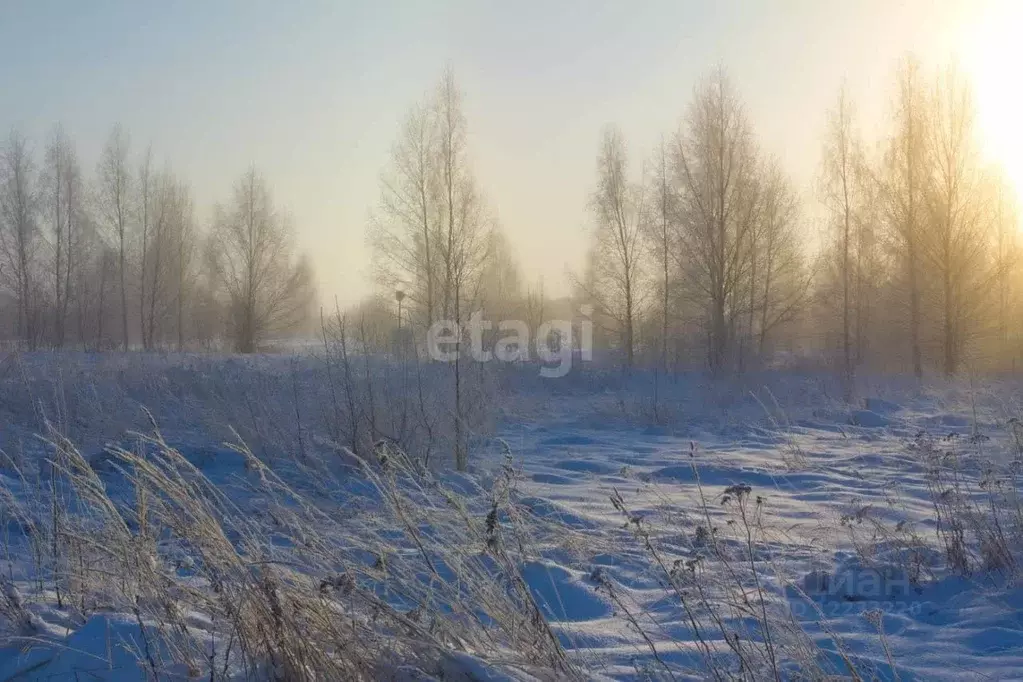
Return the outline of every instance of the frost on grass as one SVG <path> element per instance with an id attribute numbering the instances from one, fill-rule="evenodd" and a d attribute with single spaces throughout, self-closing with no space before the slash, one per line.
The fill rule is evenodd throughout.
<path id="1" fill-rule="evenodd" d="M 21 371 L 4 376 L 2 480 L 3 576 L 0 580 L 1 679 L 420 680 L 689 679 L 1009 679 L 1021 668 L 1023 508 L 1018 501 L 1022 432 L 1012 408 L 1012 387 L 997 385 L 958 404 L 954 389 L 928 396 L 891 391 L 851 412 L 815 393 L 798 377 L 767 376 L 771 394 L 720 396 L 710 405 L 700 384 L 679 381 L 669 398 L 683 417 L 666 425 L 663 409 L 652 426 L 642 376 L 617 389 L 607 376 L 571 376 L 565 393 L 536 410 L 544 388 L 510 371 L 477 395 L 500 395 L 500 419 L 474 421 L 470 470 L 452 473 L 439 410 L 402 402 L 389 370 L 352 389 L 362 406 L 347 414 L 344 390 L 335 405 L 322 359 L 111 358 L 25 355 Z M 435 393 L 448 389 L 438 374 Z"/>

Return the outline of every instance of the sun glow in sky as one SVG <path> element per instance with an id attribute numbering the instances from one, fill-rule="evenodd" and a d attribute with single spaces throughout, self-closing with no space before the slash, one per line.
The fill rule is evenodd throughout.
<path id="1" fill-rule="evenodd" d="M 1023 0 L 517 0 L 313 0 L 297 3 L 263 0 L 163 3 L 0 0 L 0 137 L 17 125 L 40 155 L 53 125 L 60 121 L 75 140 L 86 171 L 91 172 L 112 125 L 118 121 L 130 132 L 136 154 L 147 146 L 190 182 L 203 218 L 215 201 L 227 199 L 233 181 L 253 162 L 271 183 L 277 202 L 292 213 L 301 248 L 312 255 L 322 297 L 351 303 L 372 289 L 366 233 L 369 214 L 379 200 L 379 179 L 406 112 L 451 65 L 464 92 L 474 171 L 518 258 L 526 282 L 541 277 L 552 296 L 569 292 L 567 272 L 583 268 L 592 218 L 587 206 L 594 182 L 597 144 L 604 124 L 617 123 L 625 135 L 636 178 L 662 136 L 675 132 L 700 78 L 723 64 L 744 102 L 760 146 L 788 171 L 811 213 L 827 113 L 844 82 L 870 150 L 883 134 L 898 65 L 908 52 L 916 54 L 928 79 L 951 60 L 958 59 L 976 91 L 983 155 L 1003 165 L 1021 197 L 1023 180 Z"/>
<path id="2" fill-rule="evenodd" d="M 1019 198 L 1023 196 L 1023 3 L 1019 0 L 994 0 L 979 10 L 971 25 L 965 31 L 963 60 L 972 80 L 976 101 L 982 148 L 988 158 L 1002 165 Z"/>

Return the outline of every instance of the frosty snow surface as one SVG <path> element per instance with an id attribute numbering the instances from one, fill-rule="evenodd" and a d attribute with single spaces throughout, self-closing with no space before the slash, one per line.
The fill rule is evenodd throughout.
<path id="1" fill-rule="evenodd" d="M 4 546 L 0 680 L 297 679 L 296 661 L 318 666 L 318 657 L 376 656 L 366 679 L 795 679 L 824 672 L 843 678 L 902 680 L 1023 679 L 1023 607 L 1017 543 L 1002 560 L 951 511 L 985 515 L 992 504 L 1003 533 L 1019 541 L 1020 383 L 1014 380 L 934 383 L 922 389 L 910 380 L 861 378 L 855 406 L 843 405 L 837 381 L 823 374 L 761 373 L 721 382 L 696 373 L 669 377 L 586 370 L 546 383 L 532 367 L 495 365 L 485 397 L 495 417 L 474 427 L 468 472 L 456 473 L 440 451 L 426 467 L 380 436 L 368 456 L 351 453 L 328 417 L 333 401 L 321 357 L 230 357 L 39 353 L 10 358 L 0 379 Z M 288 618 L 299 619 L 315 652 L 231 638 L 232 609 L 256 608 L 260 598 L 270 601 L 262 633 L 286 641 Z M 550 632 L 550 642 L 519 638 L 497 621 L 517 618 L 518 632 Z M 175 507 L 173 481 L 187 482 L 196 508 Z M 378 404 L 385 404 L 392 377 L 380 359 Z M 221 525 L 222 537 L 205 541 L 196 529 L 206 519 Z M 351 641 L 331 650 L 329 626 Z M 958 523 L 965 537 L 960 547 L 946 539 Z M 312 621 L 335 611 L 341 627 Z M 446 390 L 438 370 L 434 401 Z M 149 562 L 125 566 L 127 555 Z"/>

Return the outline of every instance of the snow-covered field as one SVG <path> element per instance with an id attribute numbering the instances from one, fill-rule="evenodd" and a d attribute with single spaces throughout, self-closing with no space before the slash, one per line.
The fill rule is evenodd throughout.
<path id="1" fill-rule="evenodd" d="M 722 383 L 689 374 L 654 386 L 654 378 L 591 371 L 544 383 L 530 367 L 491 377 L 468 474 L 451 472 L 438 452 L 433 472 L 383 443 L 363 463 L 343 450 L 329 424 L 335 404 L 317 359 L 48 355 L 9 357 L 0 368 L 0 511 L 3 515 L 0 680 L 261 679 L 635 679 L 1023 679 L 1023 505 L 1018 498 L 1023 454 L 1019 381 L 1004 379 L 916 387 L 902 379 L 864 382 L 856 407 L 842 406 L 828 377 L 768 373 Z M 443 391 L 438 388 L 436 416 L 443 421 Z"/>
<path id="2" fill-rule="evenodd" d="M 990 476 L 986 456 L 1014 472 L 1020 461 L 1003 440 L 1008 415 L 995 403 L 978 415 L 977 430 L 993 440 L 970 439 L 973 427 L 971 406 L 953 389 L 893 401 L 870 401 L 874 409 L 851 412 L 796 404 L 790 409 L 791 423 L 728 424 L 726 420 L 693 418 L 680 432 L 579 417 L 571 408 L 557 416 L 504 429 L 525 471 L 522 490 L 587 538 L 586 547 L 604 549 L 586 563 L 552 563 L 551 580 L 570 596 L 558 600 L 554 588 L 545 593 L 559 632 L 592 668 L 616 677 L 636 675 L 635 665 L 659 673 L 646 644 L 587 579 L 595 566 L 611 579 L 666 658 L 683 662 L 692 636 L 678 605 L 665 598 L 664 578 L 631 536 L 608 498 L 618 490 L 633 513 L 654 528 L 653 535 L 671 559 L 692 557 L 703 500 L 711 510 L 714 524 L 727 529 L 735 502 L 720 504 L 727 487 L 748 484 L 757 518 L 754 535 L 772 598 L 780 600 L 823 648 L 844 647 L 866 679 L 1023 679 L 1023 590 L 1008 585 L 1002 576 L 981 571 L 968 578 L 949 574 L 934 538 L 935 514 L 928 485 L 930 462 L 921 445 L 937 439 L 940 448 L 959 449 L 973 474 Z M 873 526 L 875 521 L 889 529 L 913 530 L 936 549 L 922 552 L 921 578 L 913 581 L 899 555 L 907 551 Z M 714 582 L 713 563 L 696 572 L 695 581 Z M 895 664 L 892 670 L 877 628 L 880 624 Z M 848 675 L 841 662 L 834 662 L 835 673 Z"/>

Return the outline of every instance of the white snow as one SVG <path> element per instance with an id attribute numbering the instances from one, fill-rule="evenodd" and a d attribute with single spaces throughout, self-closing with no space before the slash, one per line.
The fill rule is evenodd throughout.
<path id="1" fill-rule="evenodd" d="M 516 478 L 514 507 L 538 522 L 537 554 L 520 566 L 522 576 L 571 660 L 586 677 L 617 679 L 701 678 L 710 674 L 689 617 L 648 547 L 682 575 L 686 590 L 719 589 L 726 567 L 714 563 L 707 542 L 729 543 L 744 558 L 736 496 L 757 516 L 751 559 L 765 594 L 763 612 L 799 625 L 819 647 L 818 663 L 838 676 L 848 676 L 846 656 L 863 678 L 911 680 L 1023 679 L 1023 593 L 1018 572 L 979 569 L 962 576 L 950 570 L 937 536 L 931 457 L 953 452 L 973 493 L 981 495 L 983 482 L 1001 471 L 1011 483 L 1005 498 L 1018 496 L 1018 453 L 1010 420 L 1019 413 L 1019 382 L 1000 380 L 979 391 L 955 384 L 919 389 L 878 380 L 852 410 L 838 403 L 827 378 L 767 374 L 723 387 L 691 375 L 660 391 L 662 424 L 653 420 L 651 380 L 643 375 L 621 385 L 614 377 L 590 374 L 544 384 L 524 372 L 503 377 L 494 440 L 474 455 L 471 473 L 441 476 L 447 488 L 483 503 L 510 451 Z M 170 650 L 144 631 L 151 626 L 129 613 L 78 612 L 39 588 L 31 573 L 28 536 L 10 505 L 32 508 L 30 484 L 7 465 L 0 474 L 12 499 L 0 500 L 6 532 L 3 587 L 6 645 L 0 653 L 0 680 L 147 679 L 147 654 L 165 664 L 165 679 L 187 679 L 188 669 L 172 663 Z M 240 483 L 255 472 L 244 458 L 224 449 L 202 386 L 215 373 L 225 387 L 254 371 L 282 373 L 287 361 L 164 359 L 136 369 L 94 356 L 70 360 L 81 420 L 97 419 L 74 427 L 101 478 L 116 486 L 117 467 L 104 459 L 100 443 L 146 425 L 116 412 L 133 400 L 149 406 L 166 439 L 244 509 L 258 510 L 262 502 Z M 2 412 L 4 453 L 20 462 L 44 456 L 45 445 L 29 437 L 35 423 L 9 376 Z M 489 665 L 484 652 L 451 652 L 435 679 L 528 679 L 528 673 Z M 373 497 L 354 479 L 338 515 L 374 513 Z M 726 611 L 725 627 L 752 639 L 763 639 L 756 618 Z M 317 485 L 275 455 L 263 462 L 300 489 Z M 722 635 L 704 629 L 702 636 L 726 659 L 730 648 Z M 391 679 L 432 679 L 425 671 L 398 666 Z M 198 570 L 187 551 L 175 561 L 182 576 Z M 803 645 L 778 630 L 777 645 L 793 652 Z M 212 627 L 199 612 L 188 620 L 199 634 Z M 771 670 L 740 673 L 731 660 L 721 670 L 771 679 Z M 900 541 L 912 536 L 924 539 L 923 547 Z M 42 373 L 49 360 L 29 358 Z M 797 677 L 794 667 L 784 667 L 782 677 Z"/>

